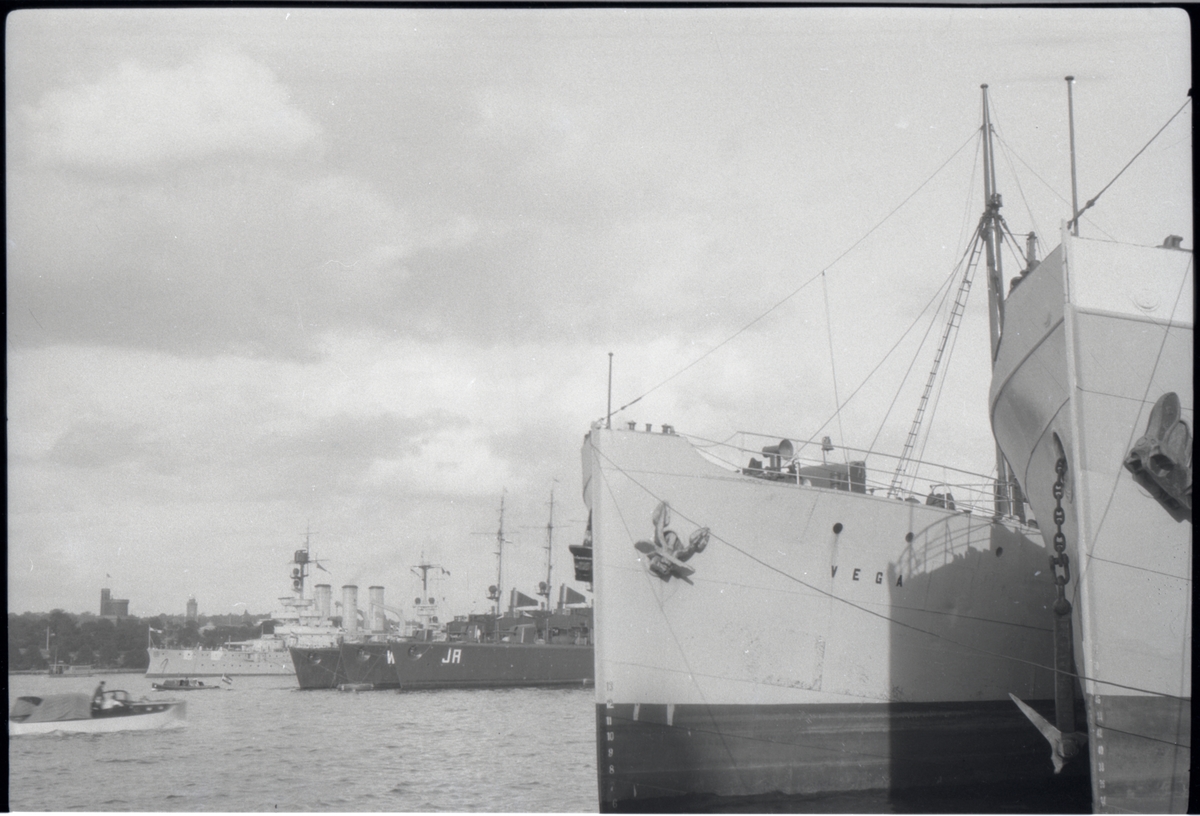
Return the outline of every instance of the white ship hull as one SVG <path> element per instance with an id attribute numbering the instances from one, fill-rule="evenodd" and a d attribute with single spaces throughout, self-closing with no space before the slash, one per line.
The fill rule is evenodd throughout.
<path id="1" fill-rule="evenodd" d="M 235 651 L 224 650 L 148 648 L 149 663 L 145 677 L 152 678 L 185 677 L 255 676 L 268 675 L 295 676 L 295 671 L 287 646 L 281 640 L 279 649 Z"/>
<path id="2" fill-rule="evenodd" d="M 868 494 L 757 478 L 720 467 L 701 457 L 685 438 L 669 433 L 593 429 L 583 447 L 585 494 L 592 512 L 599 784 L 601 809 L 648 807 L 693 796 L 732 797 L 955 785 L 1050 777 L 1049 750 L 1007 697 L 1010 691 L 1042 708 L 1053 698 L 1051 614 L 1054 588 L 1047 569 L 1047 552 L 1037 533 L 987 517 Z M 649 555 L 634 544 L 655 538 L 654 515 L 663 501 L 669 508 L 671 530 L 685 542 L 700 528 L 710 529 L 708 545 L 685 563 L 694 573 L 664 580 L 647 569 Z"/>
<path id="3" fill-rule="evenodd" d="M 1132 445 L 1145 433 L 1152 408 L 1163 393 L 1178 393 L 1184 421 L 1193 429 L 1193 257 L 1191 252 L 1090 241 L 1064 235 L 1063 244 L 1026 277 L 1008 296 L 1004 331 L 991 390 L 992 419 L 996 438 L 1035 511 L 1049 547 L 1055 534 L 1053 489 L 1057 458 L 1066 458 L 1063 528 L 1071 576 L 1067 589 L 1072 604 L 1075 660 L 1085 698 L 1094 805 L 1105 811 L 1182 812 L 1187 808 L 1190 758 L 1192 598 L 1192 523 L 1174 519 L 1122 465 Z"/>
<path id="4" fill-rule="evenodd" d="M 305 597 L 304 585 L 310 562 L 307 540 L 305 547 L 295 552 L 292 571 L 292 596 L 280 598 L 282 608 L 273 614 L 273 631 L 251 640 L 230 642 L 219 648 L 167 648 L 149 643 L 146 678 L 177 678 L 235 676 L 295 676 L 295 670 L 288 650 L 289 646 L 320 648 L 340 645 L 345 634 L 341 627 L 332 625 L 329 619 L 329 589 L 327 585 L 318 585 L 318 593 L 323 600 Z"/>

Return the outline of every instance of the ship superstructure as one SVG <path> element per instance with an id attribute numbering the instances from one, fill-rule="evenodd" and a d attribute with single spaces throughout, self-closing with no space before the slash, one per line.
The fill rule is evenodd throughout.
<path id="1" fill-rule="evenodd" d="M 255 639 L 227 643 L 216 649 L 198 648 L 171 648 L 156 646 L 152 643 L 148 646 L 149 661 L 146 676 L 154 678 L 177 677 L 272 675 L 293 675 L 294 669 L 288 651 L 289 646 L 321 647 L 339 644 L 345 631 L 331 622 L 331 587 L 326 584 L 318 584 L 312 597 L 307 594 L 305 589 L 310 567 L 317 562 L 311 559 L 307 538 L 304 547 L 294 552 L 290 576 L 292 593 L 279 599 L 280 607 L 264 626 L 264 635 Z"/>

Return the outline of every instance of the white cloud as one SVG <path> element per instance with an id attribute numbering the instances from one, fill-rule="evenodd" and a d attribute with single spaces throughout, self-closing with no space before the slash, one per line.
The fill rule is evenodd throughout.
<path id="1" fill-rule="evenodd" d="M 246 156 L 271 159 L 290 157 L 319 138 L 321 129 L 308 115 L 290 103 L 288 92 L 266 67 L 246 57 L 228 52 L 209 52 L 180 67 L 156 70 L 130 60 L 94 83 L 48 92 L 37 107 L 26 111 L 31 129 L 30 142 L 37 158 L 43 163 L 92 170 L 160 170 L 165 166 L 202 160 L 214 156 Z"/>
<path id="2" fill-rule="evenodd" d="M 861 245 L 859 240 L 976 129 L 979 81 L 992 81 L 1003 151 L 1033 162 L 1047 181 L 1018 188 L 1002 181 L 1013 229 L 1052 228 L 1064 209 L 1042 187 L 1068 190 L 1060 62 L 1082 77 L 1078 115 L 1091 193 L 1124 163 L 1186 95 L 1187 26 L 1138 26 L 1147 16 L 1120 14 L 1090 34 L 1075 13 L 865 13 L 593 11 L 562 15 L 350 10 L 236 12 L 18 14 L 9 32 L 8 376 L 11 608 L 94 608 L 97 563 L 114 564 L 114 590 L 140 613 L 179 609 L 192 592 L 209 612 L 243 600 L 264 611 L 309 521 L 321 554 L 334 556 L 335 580 L 378 581 L 403 598 L 419 551 L 482 586 L 462 588 L 462 612 L 496 579 L 490 541 L 503 488 L 511 533 L 544 524 L 552 482 L 564 539 L 582 534 L 578 443 L 589 422 L 604 414 L 606 352 L 615 351 L 614 407 L 683 372 L 617 417 L 721 439 L 738 428 L 801 437 L 815 432 L 833 411 L 831 341 L 844 403 L 957 261 L 956 226 L 969 233 L 979 209 L 959 206 L 970 178 L 971 151 Z M 1123 200 L 1157 243 L 1168 230 L 1190 235 L 1190 124 L 1183 115 L 1090 214 L 1111 221 Z M 954 363 L 975 363 L 970 388 L 947 389 L 927 457 L 964 465 L 991 457 L 986 411 L 986 320 L 969 312 Z M 899 385 L 900 366 L 886 366 L 824 433 L 853 446 L 869 444 Z M 903 393 L 877 449 L 898 451 L 916 403 Z M 531 576 L 540 573 L 542 529 L 524 533 Z M 771 307 L 822 269 L 829 276 L 777 308 Z M 1158 162 L 1152 196 L 1136 178 Z M 927 366 L 922 362 L 907 384 L 919 394 Z M 709 358 L 690 364 L 749 325 Z"/>

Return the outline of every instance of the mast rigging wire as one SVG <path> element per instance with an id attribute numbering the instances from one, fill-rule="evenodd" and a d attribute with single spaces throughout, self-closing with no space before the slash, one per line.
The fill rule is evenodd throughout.
<path id="1" fill-rule="evenodd" d="M 949 285 L 957 275 L 957 265 L 951 273 L 931 296 L 921 310 L 897 340 L 848 397 L 843 406 L 850 403 L 859 392 L 883 365 L 909 334 L 920 322 L 930 307 L 941 294 L 943 304 L 947 293 L 942 290 Z M 816 441 L 815 437 L 831 422 L 836 418 L 836 412 L 828 417 L 817 429 L 813 434 L 813 438 L 808 440 L 804 444 Z M 871 453 L 882 429 L 882 424 L 866 453 Z M 926 338 L 932 326 L 932 321 L 926 331 Z M 938 314 L 942 308 L 940 304 L 934 314 Z M 893 407 L 899 394 L 892 401 Z M 920 345 L 924 346 L 924 338 Z"/>
<path id="2" fill-rule="evenodd" d="M 1004 141 L 1000 139 L 997 132 L 997 141 L 1000 142 L 1001 151 L 1009 168 L 1012 178 L 1025 209 L 1030 224 L 1037 235 L 1041 235 L 1042 231 L 1034 215 L 1028 199 L 1025 194 L 1020 181 L 1020 177 L 1013 164 L 1013 158 Z M 1024 253 L 1020 253 L 1017 257 L 1021 257 Z"/>
<path id="3" fill-rule="evenodd" d="M 895 406 L 906 383 L 916 364 L 919 353 L 924 347 L 935 324 L 953 288 L 952 284 L 961 265 L 961 260 L 935 293 L 934 298 L 940 293 L 941 298 L 918 345 L 917 349 L 910 361 L 875 434 L 868 448 L 868 453 L 873 453 L 877 442 L 883 431 L 892 410 Z"/>
<path id="4" fill-rule="evenodd" d="M 915 481 L 925 460 L 925 452 L 931 436 L 937 409 L 940 403 L 940 397 L 944 390 L 944 386 L 948 379 L 948 374 L 960 332 L 956 328 L 953 332 L 943 365 L 945 373 L 939 378 L 937 387 L 925 424 L 924 432 L 919 451 L 914 461 L 915 468 L 911 477 L 910 485 Z M 966 300 L 963 301 L 963 312 L 959 315 L 960 324 L 965 314 Z M 969 290 L 966 297 L 969 298 Z"/>
<path id="5" fill-rule="evenodd" d="M 926 635 L 945 643 L 982 654 L 1042 669 L 1055 670 L 1054 666 L 988 649 L 973 643 L 958 641 L 939 633 L 901 620 L 838 595 L 788 572 L 768 562 L 726 539 L 710 529 L 710 541 L 718 542 L 768 570 L 790 581 L 857 611 L 883 620 L 892 625 Z M 619 474 L 656 501 L 666 501 L 641 482 L 631 473 L 621 468 L 604 453 L 592 445 L 590 451 L 604 460 L 612 471 Z M 1083 681 L 1088 681 L 1170 699 L 1182 699 L 1177 695 L 1146 688 L 1140 688 L 1097 677 L 1085 675 L 1077 671 L 1072 675 Z M 603 477 L 603 467 L 600 471 L 604 487 L 615 508 L 620 508 L 609 479 Z M 672 505 L 671 514 L 699 527 L 706 526 Z M 636 539 L 619 509 L 617 511 L 630 542 Z M 990 527 L 991 521 L 981 522 Z"/>
<path id="6" fill-rule="evenodd" d="M 1069 227 L 1073 226 L 1077 228 L 1079 218 L 1083 213 L 1094 205 L 1099 198 L 1137 159 L 1187 106 L 1191 100 L 1190 95 L 1182 105 L 1151 138 L 1108 183 L 1079 210 L 1068 224 Z"/>
<path id="7" fill-rule="evenodd" d="M 929 375 L 888 492 L 889 496 L 895 495 L 904 479 L 909 462 L 916 462 L 918 471 L 932 424 L 932 415 L 926 424 L 925 417 L 930 395 L 948 343 L 952 352 L 969 295 L 973 274 L 982 251 L 980 247 L 983 242 L 984 224 L 988 222 L 991 209 L 981 218 L 975 236 L 965 252 L 970 256 L 964 265 L 961 260 L 956 269 L 963 268 L 963 276 L 954 298 L 933 362 Z M 914 461 L 912 454 L 922 430 L 924 424 L 924 435 L 919 453 Z M 935 409 L 946 378 L 942 377 L 937 383 L 937 390 L 934 402 Z M 915 481 L 917 475 L 915 471 L 910 478 Z"/>
<path id="8" fill-rule="evenodd" d="M 1016 158 L 1052 195 L 1069 208 L 1071 203 L 1065 196 L 1060 193 L 1048 182 L 1037 173 L 1033 168 L 1008 142 L 997 136 L 998 141 L 1006 150 L 1006 157 L 1011 156 Z M 1093 227 L 1112 240 L 1117 240 L 1094 221 L 1089 221 Z M 1031 223 L 1035 223 L 1031 213 L 1030 215 Z M 1015 171 L 1014 178 L 1018 178 Z M 1018 189 L 1022 189 L 1018 183 Z"/>
<path id="9" fill-rule="evenodd" d="M 877 441 L 881 435 L 889 417 L 917 361 L 917 356 L 927 341 L 938 316 L 941 312 L 953 289 L 953 281 L 957 278 L 964 263 L 970 263 L 969 259 L 979 241 L 979 224 L 959 259 L 932 298 L 930 303 L 941 293 L 941 301 L 928 325 L 919 345 L 911 360 L 886 412 L 868 449 L 868 453 L 873 452 Z M 922 313 L 928 308 L 928 303 Z M 918 321 L 922 315 L 918 315 Z"/>
<path id="10" fill-rule="evenodd" d="M 838 420 L 838 428 L 839 438 L 843 443 L 845 440 L 844 431 L 842 426 L 841 405 L 838 394 L 834 347 L 832 335 L 832 327 L 825 271 L 821 271 L 821 276 L 826 318 L 827 332 L 830 350 L 830 358 L 835 404 L 835 414 Z"/>
<path id="11" fill-rule="evenodd" d="M 977 135 L 977 128 L 963 143 L 917 187 L 878 222 L 822 269 L 780 300 L 725 339 L 674 373 L 650 388 L 637 397 L 621 406 L 610 414 L 609 418 L 623 411 L 676 378 L 739 336 L 780 307 L 817 279 L 824 272 L 838 263 L 888 221 L 945 168 Z"/>

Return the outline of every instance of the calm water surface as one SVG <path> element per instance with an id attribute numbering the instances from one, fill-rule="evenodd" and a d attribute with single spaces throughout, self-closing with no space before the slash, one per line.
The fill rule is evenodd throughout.
<path id="1" fill-rule="evenodd" d="M 138 673 L 73 679 L 21 674 L 9 677 L 9 709 L 18 695 L 92 691 L 101 678 L 109 689 L 124 688 L 135 697 L 186 699 L 188 727 L 171 731 L 17 737 L 9 740 L 9 807 L 17 811 L 419 811 L 594 812 L 597 808 L 593 689 L 339 693 L 296 690 L 294 678 L 236 678 L 229 690 L 165 693 L 152 691 L 150 681 Z"/>

